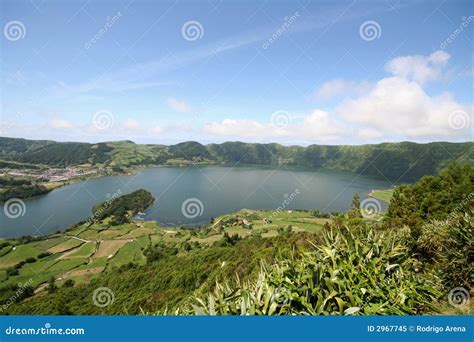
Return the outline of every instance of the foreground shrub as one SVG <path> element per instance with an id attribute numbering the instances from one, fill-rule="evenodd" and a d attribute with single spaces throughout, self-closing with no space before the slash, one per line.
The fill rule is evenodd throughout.
<path id="1" fill-rule="evenodd" d="M 248 282 L 241 282 L 238 278 L 233 282 L 218 283 L 213 291 L 203 298 L 196 298 L 185 313 L 220 315 L 270 315 L 303 314 L 316 315 L 347 314 L 384 315 L 419 314 L 429 309 L 435 310 L 431 303 L 442 295 L 438 277 L 431 272 L 427 273 L 420 272 L 421 263 L 414 258 L 410 257 L 409 248 L 404 242 L 409 231 L 405 229 L 397 231 L 378 231 L 373 228 L 362 225 L 351 229 L 346 226 L 339 230 L 331 229 L 325 231 L 323 243 L 304 253 L 298 258 L 281 260 L 270 266 L 263 264 L 257 280 Z"/>
<path id="2" fill-rule="evenodd" d="M 424 256 L 432 260 L 444 281 L 447 288 L 462 287 L 467 287 L 474 282 L 474 224 L 470 212 L 453 214 L 446 221 L 435 220 L 424 225 L 421 230 L 421 234 L 418 240 L 418 250 Z"/>

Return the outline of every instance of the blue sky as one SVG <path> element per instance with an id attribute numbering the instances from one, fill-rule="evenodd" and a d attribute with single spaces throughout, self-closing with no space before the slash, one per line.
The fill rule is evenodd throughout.
<path id="1" fill-rule="evenodd" d="M 217 1 L 80 1 L 2 0 L 1 5 L 1 53 L 2 77 L 1 136 L 68 141 L 102 141 L 128 139 L 142 143 L 173 143 L 186 140 L 196 140 L 204 143 L 237 140 L 253 142 L 278 142 L 284 144 L 358 144 L 388 141 L 472 141 L 474 9 L 471 1 Z"/>

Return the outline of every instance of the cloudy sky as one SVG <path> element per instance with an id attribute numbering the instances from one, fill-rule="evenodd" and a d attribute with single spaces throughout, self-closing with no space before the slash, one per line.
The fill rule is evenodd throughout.
<path id="1" fill-rule="evenodd" d="M 2 0 L 0 12 L 3 35 L 1 39 L 1 136 L 88 142 L 128 139 L 142 143 L 174 143 L 186 140 L 196 140 L 204 143 L 237 140 L 252 142 L 278 142 L 284 144 L 359 144 L 389 141 L 473 141 L 473 77 L 474 9 L 471 1 L 394 1 L 324 1 L 308 0 L 286 1 L 156 1 L 134 0 L 112 1 L 84 1 Z"/>

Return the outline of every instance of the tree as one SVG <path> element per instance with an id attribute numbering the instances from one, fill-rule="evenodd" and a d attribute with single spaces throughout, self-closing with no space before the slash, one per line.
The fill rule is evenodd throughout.
<path id="1" fill-rule="evenodd" d="M 351 208 L 348 213 L 349 218 L 353 219 L 354 218 L 362 218 L 362 215 L 360 211 L 360 197 L 358 193 L 355 193 L 353 196 L 352 202 L 351 204 Z"/>
<path id="2" fill-rule="evenodd" d="M 72 279 L 68 279 L 63 283 L 63 287 L 73 287 L 75 283 L 76 282 Z"/>
<path id="3" fill-rule="evenodd" d="M 57 285 L 56 285 L 54 276 L 52 277 L 51 277 L 48 283 L 48 287 L 47 289 L 49 293 L 52 293 L 56 291 L 57 289 Z"/>

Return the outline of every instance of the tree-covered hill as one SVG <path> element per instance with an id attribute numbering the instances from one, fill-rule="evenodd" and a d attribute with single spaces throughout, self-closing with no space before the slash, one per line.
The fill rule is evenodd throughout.
<path id="1" fill-rule="evenodd" d="M 447 159 L 474 164 L 474 142 L 457 143 L 437 142 L 425 144 L 406 142 L 355 146 L 339 145 L 284 146 L 277 144 L 263 144 L 236 142 L 227 142 L 220 144 L 203 145 L 197 142 L 185 142 L 174 145 L 146 145 L 136 144 L 130 141 L 108 142 L 93 144 L 83 143 L 39 141 L 11 138 L 0 138 L 0 159 L 25 163 L 64 167 L 85 164 L 100 166 L 127 166 L 205 163 L 216 163 L 232 165 L 261 165 L 290 168 L 306 168 L 310 170 L 329 169 L 353 172 L 372 177 L 387 179 L 393 182 L 402 181 L 414 181 L 425 175 L 432 175 L 445 165 Z"/>
<path id="2" fill-rule="evenodd" d="M 94 206 L 93 211 L 92 221 L 102 221 L 107 218 L 110 218 L 110 225 L 117 225 L 130 222 L 132 217 L 138 213 L 147 209 L 155 200 L 151 193 L 143 189 L 139 189 L 129 194 L 123 195 L 113 199 L 111 199 L 101 204 Z"/>

